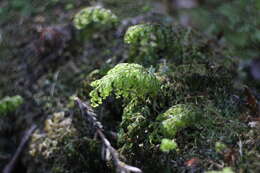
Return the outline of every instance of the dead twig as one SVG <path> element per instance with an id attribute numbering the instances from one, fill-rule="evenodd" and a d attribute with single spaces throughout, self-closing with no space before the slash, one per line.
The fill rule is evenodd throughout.
<path id="1" fill-rule="evenodd" d="M 105 155 L 111 155 L 111 157 L 116 167 L 117 171 L 117 172 L 122 173 L 130 173 L 128 172 L 142 173 L 142 172 L 139 168 L 128 165 L 122 161 L 120 159 L 119 153 L 114 149 L 109 141 L 105 136 L 103 132 L 103 127 L 101 123 L 97 120 L 97 116 L 89 105 L 83 102 L 78 98 L 76 96 L 75 100 L 81 111 L 82 115 L 84 115 L 88 121 L 88 122 L 92 124 L 93 128 L 94 128 L 96 133 L 100 138 L 102 142 L 105 147 L 106 152 L 109 152 Z"/>
<path id="2" fill-rule="evenodd" d="M 33 124 L 28 131 L 26 131 L 25 135 L 24 135 L 22 140 L 15 153 L 11 160 L 5 167 L 3 171 L 3 173 L 11 173 L 15 167 L 17 162 L 20 155 L 24 149 L 33 132 L 36 130 L 37 126 L 34 124 Z"/>

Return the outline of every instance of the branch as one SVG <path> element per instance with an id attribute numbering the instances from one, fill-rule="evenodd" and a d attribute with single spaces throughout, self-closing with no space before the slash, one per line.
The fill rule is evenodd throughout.
<path id="1" fill-rule="evenodd" d="M 120 157 L 118 152 L 112 147 L 109 141 L 105 136 L 103 132 L 103 127 L 101 123 L 97 120 L 97 116 L 89 105 L 83 102 L 77 97 L 76 96 L 75 100 L 81 111 L 82 115 L 84 115 L 87 119 L 89 123 L 91 123 L 94 128 L 96 133 L 100 138 L 103 144 L 106 148 L 106 151 L 110 153 L 108 154 L 111 154 L 115 167 L 116 165 L 117 172 L 122 173 L 127 173 L 131 172 L 138 173 L 142 173 L 142 172 L 139 168 L 128 165 L 121 161 L 119 157 Z"/>
<path id="2" fill-rule="evenodd" d="M 25 135 L 24 135 L 22 140 L 15 153 L 11 160 L 5 167 L 3 171 L 3 173 L 11 173 L 15 167 L 16 164 L 19 157 L 26 145 L 26 144 L 30 138 L 33 132 L 36 130 L 37 126 L 34 124 L 33 124 L 28 131 L 26 131 Z"/>

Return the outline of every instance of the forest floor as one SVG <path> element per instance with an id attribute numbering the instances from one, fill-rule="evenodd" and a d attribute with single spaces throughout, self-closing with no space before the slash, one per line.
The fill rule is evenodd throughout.
<path id="1" fill-rule="evenodd" d="M 104 126 L 102 130 L 125 163 L 139 168 L 144 172 L 205 172 L 209 171 L 244 172 L 255 173 L 260 172 L 260 117 L 259 94 L 256 89 L 239 80 L 238 73 L 238 61 L 229 52 L 229 48 L 217 39 L 208 37 L 189 28 L 183 27 L 165 12 L 157 14 L 151 12 L 165 10 L 162 5 L 156 3 L 152 5 L 146 2 L 138 1 L 131 2 L 124 0 L 120 2 L 105 0 L 101 3 L 105 8 L 110 9 L 118 16 L 120 21 L 117 27 L 108 31 L 92 34 L 90 39 L 82 43 L 72 22 L 76 13 L 84 7 L 97 5 L 95 1 L 35 1 L 34 3 L 13 0 L 0 2 L 1 25 L 0 33 L 0 97 L 20 95 L 24 98 L 24 104 L 16 111 L 0 118 L 0 170 L 4 169 L 16 152 L 24 137 L 25 132 L 33 125 L 37 126 L 16 164 L 13 172 L 26 173 L 46 173 L 115 172 L 115 169 L 120 170 L 108 156 L 103 153 L 114 153 L 108 151 L 98 136 L 97 129 L 82 116 L 82 111 L 75 101 L 75 96 L 85 102 L 91 103 L 93 87 L 92 82 L 106 76 L 107 72 L 120 63 L 137 63 L 144 66 L 149 74 L 153 72 L 163 88 L 157 96 L 134 105 L 123 99 L 116 99 L 114 92 L 103 103 L 94 109 L 98 120 Z M 161 52 L 159 58 L 155 61 L 142 57 L 141 53 L 134 57 L 130 49 L 124 42 L 124 35 L 128 27 L 140 23 L 155 23 L 166 24 L 173 23 L 176 40 L 174 52 L 170 52 L 170 56 Z M 158 117 L 166 115 L 171 109 L 180 106 L 182 112 L 199 114 L 199 119 L 183 128 L 173 135 L 165 135 L 160 131 L 161 125 Z M 177 143 L 177 149 L 169 152 L 163 152 L 160 148 L 162 138 L 169 138 Z M 120 6 L 123 2 L 124 8 Z"/>

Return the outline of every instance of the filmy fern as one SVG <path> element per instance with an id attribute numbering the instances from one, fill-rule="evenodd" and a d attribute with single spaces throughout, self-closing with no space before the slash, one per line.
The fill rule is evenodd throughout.
<path id="1" fill-rule="evenodd" d="M 144 67 L 138 64 L 121 63 L 117 65 L 112 69 L 102 78 L 91 83 L 91 86 L 95 89 L 90 93 L 92 106 L 96 107 L 111 94 L 115 94 L 116 98 L 122 98 L 126 101 L 130 102 L 140 100 L 138 99 L 144 100 L 150 97 L 157 95 L 160 90 L 160 83 L 154 74 L 145 69 Z"/>

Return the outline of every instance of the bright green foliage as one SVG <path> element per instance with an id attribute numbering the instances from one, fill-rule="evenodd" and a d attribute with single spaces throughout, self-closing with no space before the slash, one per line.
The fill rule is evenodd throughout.
<path id="1" fill-rule="evenodd" d="M 177 104 L 179 105 L 172 106 L 172 107 L 162 114 L 158 115 L 157 120 L 161 122 L 161 131 L 165 137 L 167 137 L 171 138 L 175 137 L 176 133 L 182 129 L 187 127 L 193 124 L 201 114 L 200 110 L 194 105 L 190 104 Z"/>
<path id="2" fill-rule="evenodd" d="M 206 173 L 234 173 L 230 167 L 227 167 L 223 168 L 223 170 L 219 171 L 209 171 Z"/>
<path id="3" fill-rule="evenodd" d="M 177 145 L 175 141 L 168 139 L 164 138 L 164 140 L 163 138 L 160 146 L 160 150 L 164 152 L 168 152 L 167 153 L 172 150 L 175 150 L 177 147 Z"/>
<path id="4" fill-rule="evenodd" d="M 124 42 L 130 45 L 130 58 L 134 59 L 134 60 L 139 62 L 148 61 L 147 63 L 152 62 L 157 59 L 161 56 L 166 56 L 166 54 L 161 54 L 164 53 L 169 53 L 170 50 L 173 43 L 173 34 L 170 28 L 168 27 L 157 24 L 140 24 L 131 27 L 128 29 L 124 37 Z"/>
<path id="5" fill-rule="evenodd" d="M 91 85 L 95 89 L 90 93 L 92 106 L 96 107 L 97 106 L 110 95 L 114 93 L 117 99 L 121 97 L 125 100 L 131 102 L 137 101 L 138 99 L 143 100 L 153 96 L 157 95 L 160 90 L 160 83 L 154 74 L 145 69 L 142 65 L 135 64 L 122 63 L 117 65 L 112 69 L 102 78 L 91 83 Z"/>
<path id="6" fill-rule="evenodd" d="M 114 14 L 109 10 L 99 7 L 88 7 L 83 9 L 75 15 L 74 20 L 74 26 L 79 30 L 80 30 L 87 36 L 91 35 L 94 32 L 101 31 L 106 31 L 111 29 L 115 27 L 118 22 L 118 19 L 116 15 Z"/>
<path id="7" fill-rule="evenodd" d="M 6 97 L 1 100 L 0 101 L 0 116 L 3 115 L 5 115 L 10 112 L 14 111 L 23 103 L 23 99 L 22 97 L 17 95 L 17 96 L 10 97 Z"/>
<path id="8" fill-rule="evenodd" d="M 215 146 L 215 150 L 220 153 L 221 152 L 223 152 L 226 148 L 227 150 L 227 147 L 224 143 L 220 142 L 216 142 Z"/>

